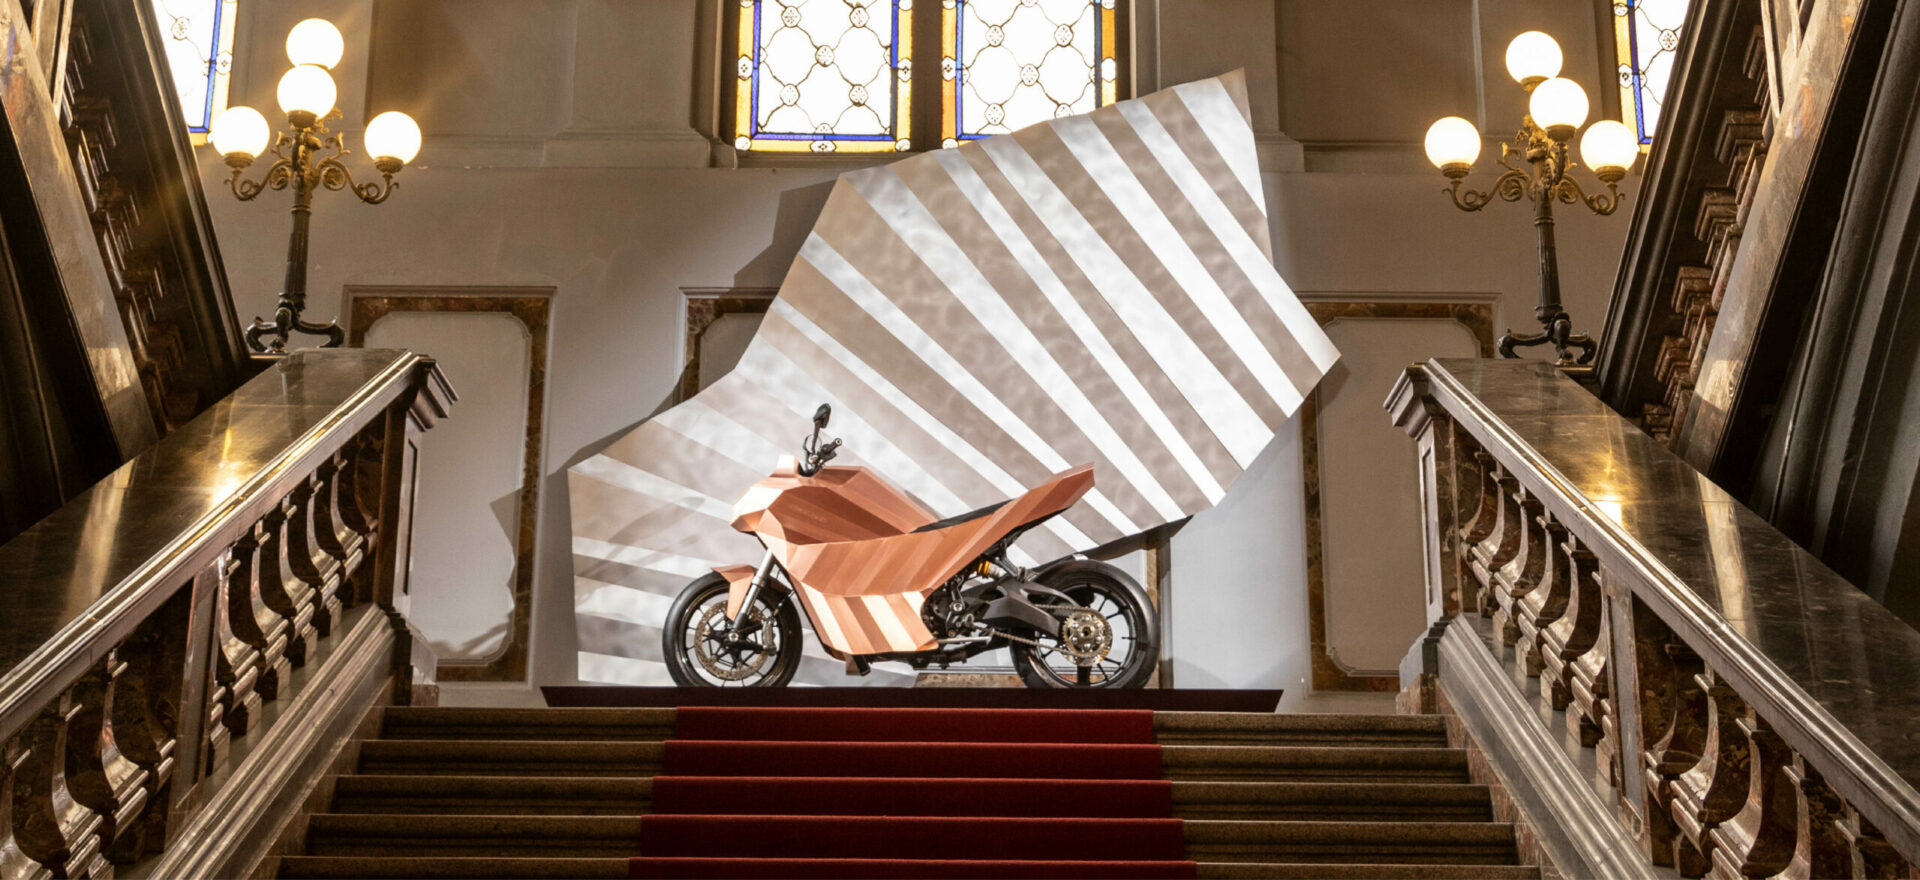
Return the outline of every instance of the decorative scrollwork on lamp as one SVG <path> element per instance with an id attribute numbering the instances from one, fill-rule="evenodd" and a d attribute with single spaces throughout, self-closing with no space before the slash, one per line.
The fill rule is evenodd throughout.
<path id="1" fill-rule="evenodd" d="M 291 332 L 326 337 L 320 347 L 339 347 L 346 336 L 334 320 L 322 323 L 304 321 L 310 213 L 313 193 L 318 189 L 347 190 L 369 205 L 384 202 L 397 185 L 392 177 L 417 154 L 422 141 L 419 127 L 408 115 L 394 110 L 380 114 L 368 122 L 363 140 L 381 180 L 357 184 L 342 158 L 349 153 L 342 135 L 328 131 L 327 121 L 342 117 L 335 105 L 337 89 L 328 70 L 338 63 L 344 52 L 344 40 L 331 22 L 309 18 L 291 29 L 286 47 L 293 66 L 278 83 L 277 98 L 291 129 L 275 136 L 270 150 L 276 159 L 258 180 L 242 180 L 242 173 L 269 148 L 270 126 L 259 112 L 244 106 L 229 109 L 214 122 L 210 140 L 233 170 L 228 186 L 239 201 L 251 201 L 267 190 L 293 190 L 292 224 L 284 286 L 272 322 L 256 317 L 243 335 L 255 352 L 283 355 Z"/>
<path id="2" fill-rule="evenodd" d="M 1598 215 L 1612 215 L 1623 198 L 1617 186 L 1638 155 L 1640 146 L 1632 131 L 1620 122 L 1604 119 L 1588 127 L 1580 141 L 1580 156 L 1608 191 L 1589 195 L 1571 172 L 1578 165 L 1570 158 L 1569 143 L 1589 114 L 1586 93 L 1576 82 L 1558 76 L 1563 58 L 1557 43 L 1545 33 L 1530 31 L 1515 37 L 1506 52 L 1509 73 L 1529 92 L 1529 111 L 1513 139 L 1503 145 L 1499 164 L 1505 169 L 1487 190 L 1477 191 L 1464 185 L 1481 148 L 1481 136 L 1472 123 L 1459 117 L 1444 117 L 1431 125 L 1424 140 L 1428 157 L 1452 183 L 1445 191 L 1461 211 L 1478 212 L 1497 199 L 1515 203 L 1524 198 L 1533 202 L 1539 243 L 1540 300 L 1535 313 L 1543 331 L 1530 334 L 1504 333 L 1497 348 L 1503 357 L 1516 357 L 1515 348 L 1551 344 L 1561 367 L 1589 365 L 1598 346 L 1589 335 L 1574 332 L 1572 322 L 1561 302 L 1554 232 L 1553 203 L 1581 204 Z"/>

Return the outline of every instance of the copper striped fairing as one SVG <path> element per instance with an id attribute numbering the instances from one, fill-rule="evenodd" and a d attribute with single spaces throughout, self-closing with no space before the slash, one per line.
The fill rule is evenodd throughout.
<path id="1" fill-rule="evenodd" d="M 1204 510 L 1219 500 L 1338 356 L 1272 266 L 1268 223 L 1242 76 L 1232 73 L 995 137 L 842 175 L 738 367 L 696 397 L 657 415 L 570 469 L 580 676 L 584 681 L 666 684 L 657 628 L 674 593 L 715 566 L 750 563 L 765 551 L 730 526 L 734 501 L 796 450 L 816 405 L 834 405 L 833 435 L 846 439 L 840 463 L 871 468 L 931 515 L 946 516 L 1016 496 L 1083 462 L 1095 465 L 1100 484 L 1064 513 L 1026 534 L 1013 561 L 1028 565 L 1101 545 Z M 841 666 L 812 645 L 796 682 L 844 683 Z"/>
<path id="2" fill-rule="evenodd" d="M 757 532 L 793 580 L 816 633 L 829 648 L 842 653 L 869 654 L 930 649 L 935 644 L 918 613 L 926 596 L 1015 529 L 1068 508 L 1095 485 L 1091 466 L 1081 466 L 1058 475 L 986 515 L 937 529 L 915 531 L 935 519 L 864 467 L 830 467 L 809 478 L 786 468 L 752 487 L 736 507 L 735 527 Z"/>

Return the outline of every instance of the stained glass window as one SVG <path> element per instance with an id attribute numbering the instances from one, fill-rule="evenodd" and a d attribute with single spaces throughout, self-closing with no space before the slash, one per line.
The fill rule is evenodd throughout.
<path id="1" fill-rule="evenodd" d="M 1634 129 L 1644 150 L 1650 145 L 1662 110 L 1683 25 L 1687 14 L 1688 0 L 1613 0 L 1621 93 L 1623 122 Z"/>
<path id="2" fill-rule="evenodd" d="M 906 123 L 911 111 L 911 0 L 739 0 L 736 65 L 736 148 L 743 150 L 834 152 L 910 150 Z"/>
<path id="3" fill-rule="evenodd" d="M 226 108 L 233 49 L 236 0 L 152 0 L 166 55 L 188 128 L 196 144 L 204 142 L 213 119 Z"/>
<path id="4" fill-rule="evenodd" d="M 1014 130 L 1051 118 L 1085 112 L 1117 101 L 1122 86 L 1119 30 L 1126 0 L 920 0 L 922 12 L 915 19 L 915 0 L 735 0 L 727 27 L 735 50 L 729 54 L 735 148 L 744 151 L 876 152 L 927 149 Z M 922 47 L 923 63 L 916 73 L 914 47 Z"/>
<path id="5" fill-rule="evenodd" d="M 1089 111 L 1117 100 L 1116 19 L 1115 0 L 945 0 L 943 7 L 943 145 L 1008 132 L 1043 120 Z"/>

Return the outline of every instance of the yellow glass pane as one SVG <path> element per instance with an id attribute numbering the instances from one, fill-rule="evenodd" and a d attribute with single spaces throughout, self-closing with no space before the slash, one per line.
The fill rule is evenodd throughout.
<path id="1" fill-rule="evenodd" d="M 952 147 L 957 145 L 955 92 L 953 82 L 956 70 L 956 38 L 958 31 L 958 8 L 954 2 L 943 3 L 942 22 L 942 60 L 941 73 L 944 83 L 942 89 L 942 147 Z"/>
<path id="2" fill-rule="evenodd" d="M 1116 13 L 1112 0 L 1107 0 L 1101 13 L 1102 26 L 1100 43 L 1098 49 L 1100 64 L 1097 74 L 1100 78 L 1101 86 L 1101 106 L 1108 105 L 1118 102 L 1118 60 L 1115 48 L 1117 28 Z"/>

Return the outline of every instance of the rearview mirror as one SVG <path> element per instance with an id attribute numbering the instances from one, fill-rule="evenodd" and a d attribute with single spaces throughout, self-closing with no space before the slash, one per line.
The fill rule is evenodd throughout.
<path id="1" fill-rule="evenodd" d="M 831 413 L 831 408 L 830 404 L 822 403 L 815 412 L 812 420 L 816 430 L 823 430 L 827 427 Z"/>

